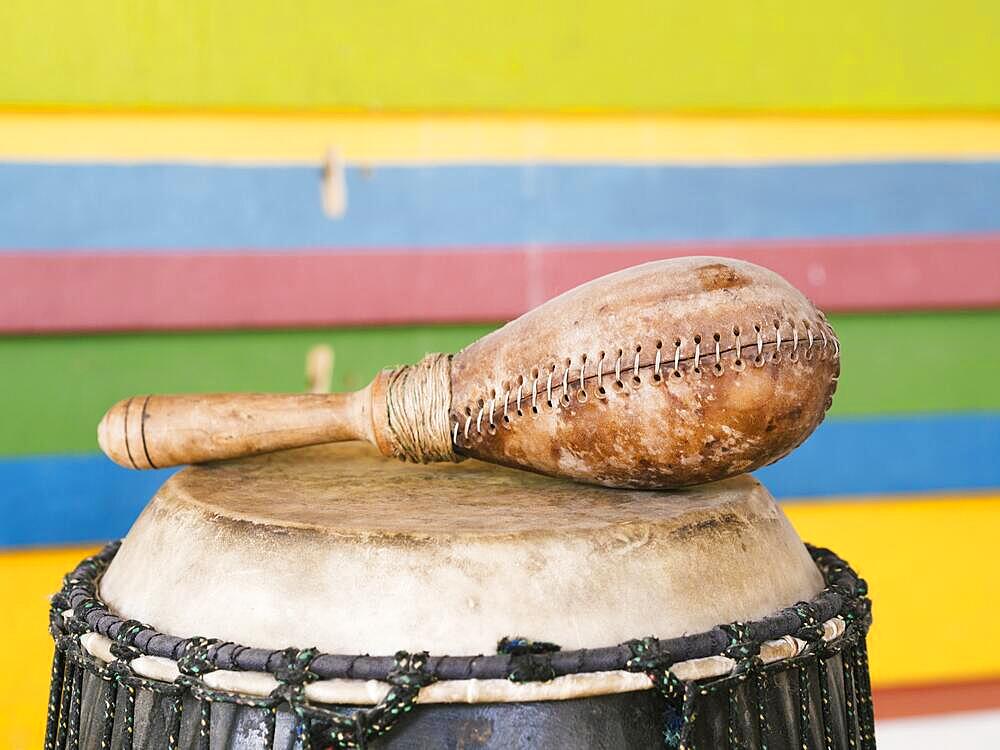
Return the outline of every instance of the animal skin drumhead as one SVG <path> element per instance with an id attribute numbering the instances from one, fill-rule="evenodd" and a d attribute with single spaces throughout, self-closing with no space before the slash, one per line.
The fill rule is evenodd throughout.
<path id="1" fill-rule="evenodd" d="M 381 457 L 368 446 L 343 443 L 183 469 L 166 482 L 134 525 L 101 582 L 99 591 L 114 612 L 180 637 L 203 635 L 263 648 L 311 645 L 329 653 L 390 654 L 399 649 L 456 655 L 492 653 L 500 637 L 515 636 L 556 643 L 565 649 L 608 646 L 648 634 L 667 638 L 706 630 L 720 623 L 758 618 L 813 596 L 824 586 L 818 570 L 778 505 L 760 483 L 748 475 L 676 491 L 617 490 L 584 485 L 477 462 L 416 466 Z"/>

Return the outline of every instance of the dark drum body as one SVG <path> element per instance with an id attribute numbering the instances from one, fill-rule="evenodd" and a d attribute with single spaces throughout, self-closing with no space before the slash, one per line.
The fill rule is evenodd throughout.
<path id="1" fill-rule="evenodd" d="M 543 644 L 517 644 L 504 654 L 468 659 L 397 653 L 386 670 L 386 658 L 328 656 L 310 649 L 267 652 L 199 638 L 179 639 L 114 616 L 97 597 L 95 584 L 117 548 L 113 544 L 100 555 L 83 562 L 53 601 L 52 627 L 56 642 L 46 749 L 98 750 L 105 748 L 270 748 L 325 747 L 498 749 L 535 748 L 703 748 L 838 749 L 875 747 L 865 636 L 871 613 L 864 585 L 844 563 L 825 550 L 811 550 L 828 586 L 816 599 L 756 622 L 727 625 L 702 634 L 662 642 L 649 637 L 589 653 L 552 652 Z M 647 675 L 651 688 L 560 700 L 421 704 L 418 697 L 425 686 L 462 669 L 479 677 L 529 682 L 573 674 L 573 662 L 581 670 L 616 668 Z M 305 696 L 305 687 L 315 680 L 379 676 L 394 687 L 377 705 L 360 707 L 316 703 Z M 264 696 L 212 688 L 204 680 L 216 670 L 261 670 L 275 676 L 278 687 Z M 175 656 L 179 675 L 171 682 L 140 674 L 141 659 L 164 660 Z M 725 667 L 724 675 L 691 680 L 681 679 L 685 665 L 709 672 Z M 798 652 L 787 658 L 766 657 L 767 646 L 785 642 Z M 96 656 L 95 633 L 109 642 L 110 662 Z M 822 623 L 831 616 L 846 624 L 832 639 Z"/>

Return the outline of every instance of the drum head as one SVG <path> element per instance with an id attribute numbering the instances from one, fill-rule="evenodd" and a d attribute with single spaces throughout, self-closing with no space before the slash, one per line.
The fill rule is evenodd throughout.
<path id="1" fill-rule="evenodd" d="M 706 630 L 720 623 L 759 618 L 817 594 L 824 585 L 818 570 L 779 507 L 761 484 L 749 475 L 679 491 L 649 492 L 592 487 L 470 461 L 457 465 L 412 466 L 379 457 L 371 448 L 352 444 L 313 448 L 184 469 L 167 481 L 134 525 L 100 584 L 101 596 L 117 614 L 179 636 L 208 635 L 260 648 L 313 645 L 328 653 L 390 654 L 399 649 L 445 654 L 493 653 L 500 638 L 515 636 L 556 643 L 565 649 L 603 647 L 646 635 L 668 638 Z"/>

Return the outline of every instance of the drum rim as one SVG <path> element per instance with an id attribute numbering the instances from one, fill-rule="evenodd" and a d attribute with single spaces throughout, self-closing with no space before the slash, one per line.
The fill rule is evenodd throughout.
<path id="1" fill-rule="evenodd" d="M 643 672 L 651 661 L 668 664 L 720 655 L 741 659 L 758 651 L 763 642 L 791 636 L 810 642 L 819 640 L 823 622 L 838 617 L 866 633 L 872 618 L 867 584 L 848 564 L 829 549 L 805 545 L 823 577 L 826 587 L 808 602 L 800 602 L 761 619 L 716 626 L 708 631 L 662 640 L 649 636 L 611 646 L 563 651 L 555 644 L 535 643 L 519 638 L 501 640 L 505 652 L 490 655 L 452 656 L 423 656 L 422 672 L 434 680 L 505 679 L 515 682 L 538 682 L 566 675 L 622 670 Z M 206 671 L 225 670 L 276 673 L 285 668 L 290 654 L 310 652 L 308 671 L 318 679 L 387 680 L 397 668 L 401 652 L 391 656 L 324 654 L 311 649 L 272 650 L 249 647 L 230 642 L 216 642 L 197 637 L 185 638 L 164 633 L 137 621 L 125 619 L 112 612 L 98 594 L 98 582 L 120 547 L 121 540 L 110 543 L 95 555 L 85 559 L 64 578 L 62 589 L 52 597 L 50 629 L 56 638 L 70 630 L 77 638 L 84 633 L 98 633 L 138 656 L 152 656 L 178 661 L 198 642 Z"/>

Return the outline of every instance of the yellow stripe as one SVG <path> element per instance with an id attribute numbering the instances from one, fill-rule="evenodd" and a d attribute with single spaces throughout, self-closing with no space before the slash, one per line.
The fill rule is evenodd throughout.
<path id="1" fill-rule="evenodd" d="M 1000 652 L 990 646 L 1000 641 L 1000 582 L 996 560 L 997 533 L 1000 528 L 1000 495 L 973 497 L 786 504 L 786 512 L 803 539 L 835 550 L 869 581 L 873 603 L 874 623 L 869 642 L 873 682 L 880 686 L 904 683 L 925 683 L 1000 675 Z"/>
<path id="2" fill-rule="evenodd" d="M 1000 589 L 994 556 L 996 531 L 1000 528 L 1000 495 L 989 495 L 785 504 L 786 511 L 803 538 L 835 550 L 855 566 L 871 585 L 875 622 L 870 638 L 872 677 L 877 687 L 897 684 L 939 682 L 1000 675 L 1000 653 L 987 645 L 1000 641 Z M 59 586 L 62 575 L 93 550 L 83 548 L 0 553 L 0 601 L 13 603 L 4 612 L 6 643 L 16 644 L 18 669 L 0 671 L 0 747 L 25 748 L 41 746 L 52 645 L 47 632 L 47 596 Z"/>
<path id="3" fill-rule="evenodd" d="M 644 162 L 719 163 L 995 157 L 1000 154 L 1000 118 L 902 118 L 756 117 L 467 116 L 299 116 L 163 114 L 8 113 L 0 114 L 0 159 L 30 161 L 55 160 L 167 160 L 317 163 L 330 148 L 353 163 L 589 162 Z"/>
<path id="4" fill-rule="evenodd" d="M 8 603 L 2 615 L 4 640 L 12 652 L 0 676 L 0 748 L 25 750 L 42 747 L 49 677 L 53 646 L 48 631 L 48 597 L 60 587 L 63 575 L 70 570 L 84 557 L 96 551 L 93 547 L 0 553 L 0 601 Z"/>

